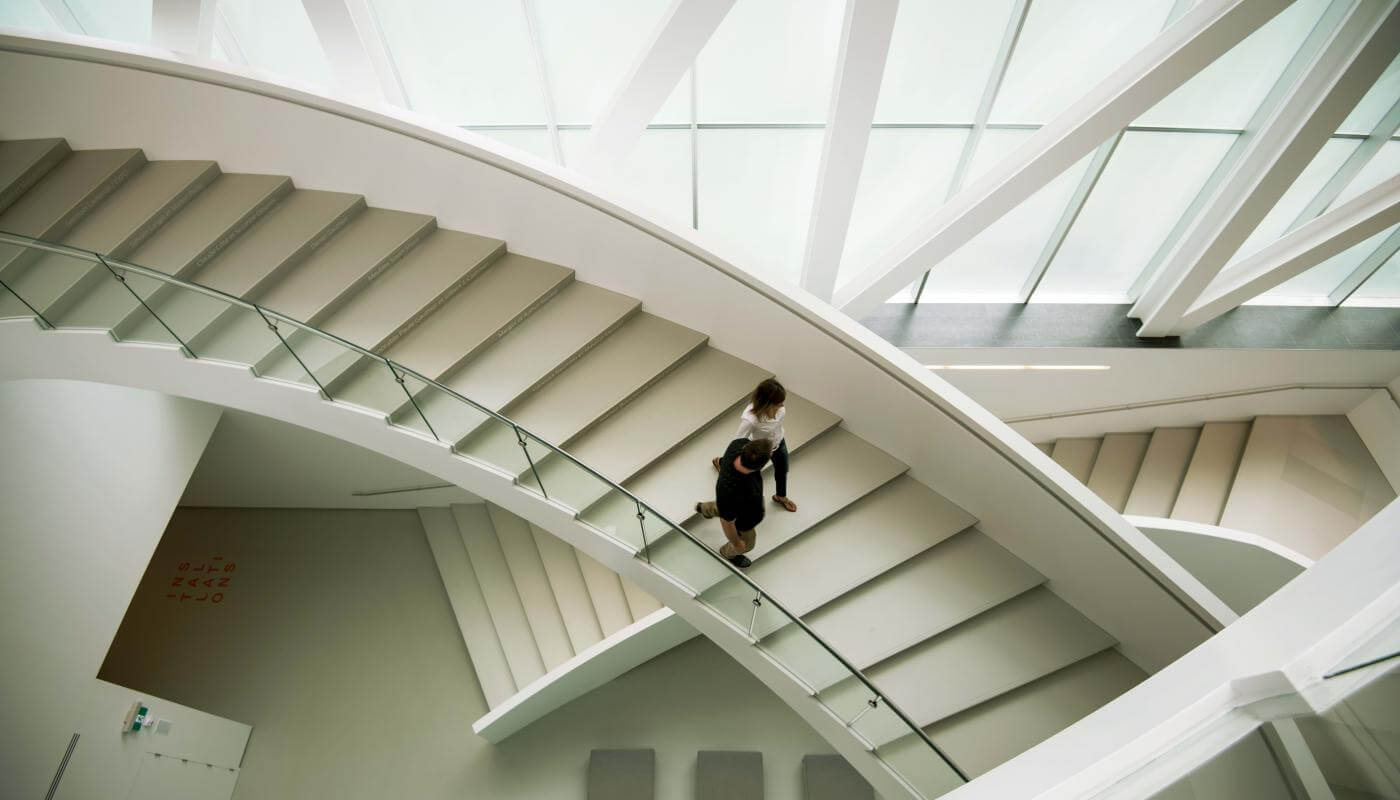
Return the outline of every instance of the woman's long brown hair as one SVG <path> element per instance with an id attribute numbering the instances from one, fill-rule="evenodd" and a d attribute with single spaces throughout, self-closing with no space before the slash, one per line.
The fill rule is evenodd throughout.
<path id="1" fill-rule="evenodd" d="M 770 419 L 774 417 L 779 409 L 785 401 L 785 389 L 776 379 L 769 378 L 758 384 L 752 396 L 751 401 L 754 415 L 761 419 Z"/>

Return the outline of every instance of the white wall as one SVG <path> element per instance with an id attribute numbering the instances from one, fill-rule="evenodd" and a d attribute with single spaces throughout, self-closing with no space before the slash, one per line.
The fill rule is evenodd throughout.
<path id="1" fill-rule="evenodd" d="M 554 712 L 496 746 L 472 734 L 471 723 L 487 710 L 416 514 L 412 511 L 200 509 L 177 511 L 121 628 L 102 677 L 251 723 L 255 726 L 234 798 L 334 797 L 343 800 L 395 797 L 452 800 L 471 798 L 584 798 L 586 767 L 590 748 L 651 747 L 658 751 L 658 798 L 691 797 L 695 756 L 698 749 L 749 749 L 764 752 L 770 800 L 798 800 L 800 756 L 832 751 L 796 714 L 715 646 L 702 638 L 686 643 Z M 233 589 L 217 609 L 167 601 L 164 579 L 184 561 L 215 551 L 237 564 Z"/>
<path id="2" fill-rule="evenodd" d="M 0 732 L 0 770 L 8 797 L 42 798 L 79 723 L 91 685 L 131 597 L 219 414 L 216 407 L 124 387 L 68 381 L 0 381 L 0 450 L 7 462 L 0 486 L 0 650 L 5 655 L 0 672 L 0 706 L 7 721 Z"/>
<path id="3" fill-rule="evenodd" d="M 56 800 L 104 800 L 115 797 L 148 800 L 228 800 L 232 794 L 251 729 L 248 725 L 224 719 L 157 697 L 100 680 L 93 680 L 79 728 L 80 738 L 55 796 Z M 123 733 L 118 729 L 132 703 L 139 700 L 154 718 L 169 723 L 160 730 L 148 725 L 140 731 Z"/>

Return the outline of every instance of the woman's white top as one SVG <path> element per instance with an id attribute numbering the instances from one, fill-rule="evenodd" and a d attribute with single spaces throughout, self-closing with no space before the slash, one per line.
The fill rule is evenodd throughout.
<path id="1" fill-rule="evenodd" d="M 754 413 L 752 403 L 743 411 L 739 428 L 735 438 L 745 438 L 752 440 L 763 438 L 769 439 L 775 452 L 785 435 L 782 423 L 785 416 L 785 407 L 780 407 L 774 417 L 770 419 L 760 419 Z"/>

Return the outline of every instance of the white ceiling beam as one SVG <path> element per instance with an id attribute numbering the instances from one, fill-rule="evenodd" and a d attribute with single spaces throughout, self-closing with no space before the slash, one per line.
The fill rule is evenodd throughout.
<path id="1" fill-rule="evenodd" d="M 592 126 L 588 144 L 579 166 L 586 170 L 603 173 L 616 169 L 631 151 L 686 71 L 693 65 L 698 55 L 734 4 L 735 0 L 673 0 L 672 4 Z"/>
<path id="2" fill-rule="evenodd" d="M 1184 331 L 1209 321 L 1268 290 L 1277 286 L 1335 255 L 1400 222 L 1400 175 L 1397 175 L 1338 207 L 1313 219 L 1246 258 L 1231 265 L 1181 317 L 1178 330 Z"/>
<path id="3" fill-rule="evenodd" d="M 151 35 L 153 44 L 173 51 L 208 56 L 212 45 L 216 10 L 216 0 L 152 0 Z"/>
<path id="4" fill-rule="evenodd" d="M 368 0 L 301 0 L 305 10 L 339 87 L 352 96 L 375 102 L 385 102 L 402 107 L 408 107 L 406 95 Z"/>
<path id="5" fill-rule="evenodd" d="M 1304 169 L 1351 110 L 1394 58 L 1394 42 L 1400 39 L 1400 4 L 1395 0 L 1356 3 L 1310 67 L 1257 130 L 1251 131 L 1245 152 L 1172 251 L 1129 315 L 1142 320 L 1139 337 L 1162 337 L 1183 332 L 1183 316 Z"/>
<path id="6" fill-rule="evenodd" d="M 802 287 L 826 301 L 833 293 L 864 162 L 899 0 L 847 0 L 842 32 L 809 225 L 801 279 Z"/>
<path id="7" fill-rule="evenodd" d="M 1028 142 L 935 212 L 912 226 L 901 240 L 837 293 L 836 304 L 857 319 L 911 282 L 922 271 L 935 265 L 1130 123 L 1286 7 L 1289 0 L 1203 0 L 1124 64 L 1036 133 Z"/>
<path id="8" fill-rule="evenodd" d="M 1323 213 L 1336 199 L 1361 170 L 1400 127 L 1400 100 L 1397 100 L 1370 133 L 1350 155 L 1288 227 L 1292 229 Z"/>

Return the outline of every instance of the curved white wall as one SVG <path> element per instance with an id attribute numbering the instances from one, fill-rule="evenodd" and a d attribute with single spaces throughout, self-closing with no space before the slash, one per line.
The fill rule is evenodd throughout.
<path id="1" fill-rule="evenodd" d="M 650 312 L 707 333 L 715 346 L 778 373 L 792 389 L 840 415 L 849 429 L 911 465 L 912 475 L 978 517 L 983 530 L 1049 578 L 1055 591 L 1122 642 L 1123 653 L 1148 670 L 1158 669 L 1202 640 L 1221 611 L 1197 582 L 1115 512 L 995 417 L 874 334 L 800 290 L 775 288 L 735 268 L 705 248 L 695 234 L 668 230 L 607 199 L 587 179 L 540 163 L 514 162 L 477 137 L 387 109 L 370 110 L 241 76 L 161 58 L 158 51 L 115 51 L 77 44 L 0 35 L 0 103 L 7 110 L 0 134 L 8 138 L 65 136 L 75 148 L 141 146 L 150 158 L 215 158 L 225 170 L 288 174 L 302 187 L 362 193 L 370 204 L 437 215 L 441 225 L 505 239 L 514 251 L 574 267 L 580 279 L 640 298 Z"/>

